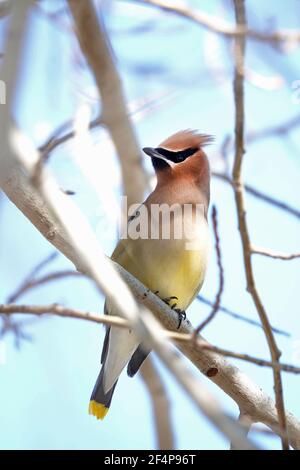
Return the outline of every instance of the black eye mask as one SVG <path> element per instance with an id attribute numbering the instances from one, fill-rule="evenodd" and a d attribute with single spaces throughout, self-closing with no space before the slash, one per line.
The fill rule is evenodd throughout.
<path id="1" fill-rule="evenodd" d="M 189 148 L 185 150 L 175 152 L 162 148 L 158 147 L 160 148 L 155 148 L 155 151 L 168 160 L 172 161 L 174 163 L 179 163 L 184 161 L 198 151 L 198 148 Z"/>

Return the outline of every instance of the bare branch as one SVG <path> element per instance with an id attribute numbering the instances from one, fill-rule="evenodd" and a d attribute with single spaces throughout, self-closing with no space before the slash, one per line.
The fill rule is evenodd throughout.
<path id="1" fill-rule="evenodd" d="M 278 422 L 276 409 L 271 399 L 264 394 L 261 389 L 254 384 L 235 367 L 229 364 L 225 359 L 210 351 L 203 351 L 199 352 L 189 343 L 182 343 L 180 348 L 204 374 L 220 387 L 244 410 L 250 414 L 254 421 L 260 421 L 273 429 L 278 429 Z M 74 249 L 72 239 L 64 224 L 48 209 L 37 191 L 31 188 L 24 173 L 14 165 L 6 174 L 3 185 L 12 196 L 16 203 L 46 237 L 52 228 L 51 242 L 67 256 L 81 271 L 86 272 L 86 263 L 80 257 L 93 251 L 92 257 L 93 261 L 97 270 L 101 268 L 106 275 L 106 265 L 98 251 L 93 250 L 89 243 L 87 247 L 78 247 L 78 251 Z M 155 295 L 150 292 L 128 273 L 119 268 L 124 278 L 129 284 L 133 292 L 139 299 L 144 298 L 144 303 L 157 312 L 161 313 L 162 322 L 166 328 L 177 328 L 178 322 L 177 316 L 162 302 Z M 299 435 L 300 425 L 291 414 L 287 414 L 288 430 L 291 444 L 296 448 L 300 448 L 300 442 Z M 7 136 L 0 125 L 0 131 L 3 138 L 2 144 L 6 151 L 0 155 L 4 158 L 8 158 L 10 149 L 6 140 Z M 54 192 L 56 196 L 63 202 L 61 210 L 64 214 L 65 195 Z M 192 335 L 192 327 L 183 321 L 182 328 L 187 328 L 186 332 Z M 50 185 L 48 197 L 52 196 L 51 185 L 46 177 L 47 189 Z M 124 297 L 128 299 L 128 303 L 134 313 L 135 309 L 126 293 Z M 217 420 L 215 410 L 210 408 L 208 412 L 212 414 L 212 418 Z M 202 399 L 208 400 L 210 395 L 201 395 Z M 122 313 L 122 305 L 118 306 Z M 78 235 L 74 229 L 74 235 Z M 30 207 L 28 211 L 28 203 Z"/>
<path id="2" fill-rule="evenodd" d="M 64 270 L 55 272 L 51 272 L 43 276 L 35 277 L 39 272 L 43 268 L 57 256 L 59 252 L 54 252 L 54 253 L 41 262 L 35 267 L 21 284 L 13 293 L 9 295 L 6 301 L 8 303 L 13 303 L 29 291 L 35 288 L 46 284 L 46 283 L 64 279 L 68 277 L 81 277 L 85 276 L 81 272 L 72 270 Z M 261 323 L 237 313 L 221 305 L 220 305 L 218 309 L 236 319 L 241 320 L 257 327 L 262 328 Z M 197 299 L 201 302 L 213 308 L 215 303 L 198 294 Z M 289 332 L 284 331 L 272 326 L 272 329 L 274 333 L 286 336 L 290 336 Z"/>
<path id="3" fill-rule="evenodd" d="M 275 135 L 284 136 L 288 134 L 300 125 L 300 115 L 295 115 L 282 123 L 257 130 L 250 132 L 246 137 L 246 141 L 249 143 L 255 142 L 259 140 L 271 137 Z"/>
<path id="4" fill-rule="evenodd" d="M 244 186 L 244 190 L 253 196 L 288 213 L 292 215 L 298 219 L 300 219 L 300 212 L 299 210 L 276 198 L 268 195 L 262 191 L 259 190 L 250 185 L 245 183 Z M 234 183 L 230 176 L 222 172 L 213 171 L 212 176 L 222 180 L 227 183 L 229 183 L 233 188 Z"/>
<path id="5" fill-rule="evenodd" d="M 219 271 L 219 286 L 215 301 L 211 312 L 208 316 L 195 330 L 195 336 L 210 322 L 213 320 L 220 308 L 221 298 L 223 292 L 224 286 L 224 271 L 222 263 L 222 258 L 221 254 L 220 241 L 218 230 L 217 211 L 216 207 L 214 205 L 212 211 L 212 216 L 213 228 L 215 239 L 215 244 L 217 259 L 217 263 Z"/>
<path id="6" fill-rule="evenodd" d="M 107 127 L 119 158 L 122 174 L 122 179 L 124 187 L 124 193 L 127 197 L 129 205 L 139 202 L 143 199 L 148 180 L 143 169 L 140 151 L 127 111 L 126 103 L 123 95 L 122 84 L 112 57 L 112 48 L 108 37 L 105 32 L 104 25 L 98 21 L 97 15 L 92 1 L 88 0 L 83 1 L 73 0 L 68 0 L 69 7 L 74 21 L 77 37 L 82 51 L 90 66 L 94 76 L 101 99 L 101 122 Z M 94 127 L 100 124 L 99 120 L 92 123 Z"/>
<path id="7" fill-rule="evenodd" d="M 246 142 L 250 144 L 259 140 L 278 135 L 282 137 L 287 135 L 300 125 L 300 115 L 296 115 L 281 123 L 257 130 L 248 133 L 245 138 Z M 251 195 L 292 215 L 298 219 L 300 218 L 300 211 L 286 203 L 261 191 L 246 183 L 244 183 L 244 189 Z M 233 186 L 233 180 L 227 172 L 212 171 L 212 175 L 217 178 Z M 230 138 L 228 135 L 222 144 L 220 153 L 227 164 L 227 154 L 231 147 L 230 142 Z"/>
<path id="8" fill-rule="evenodd" d="M 7 299 L 7 303 L 13 303 L 25 292 L 32 287 L 32 283 L 39 272 L 50 263 L 58 256 L 58 252 L 55 251 L 48 256 L 36 265 L 30 272 L 26 277 L 19 287 L 11 294 L 9 295 Z"/>
<path id="9" fill-rule="evenodd" d="M 159 325 L 150 312 L 146 309 L 141 316 L 139 308 L 127 286 L 101 251 L 97 239 L 83 216 L 70 199 L 62 193 L 50 174 L 43 171 L 40 178 L 36 182 L 36 191 L 39 196 L 40 200 L 67 235 L 70 244 L 85 272 L 93 279 L 99 290 L 103 291 L 118 311 L 129 321 L 137 336 L 156 351 L 194 402 L 224 435 L 231 439 L 238 448 L 253 449 L 252 443 L 241 435 L 239 427 L 232 419 L 225 414 L 210 393 L 199 384 L 181 359 L 167 343 Z M 5 175 L 9 174 L 9 170 L 20 166 L 26 180 L 32 181 L 32 173 L 38 160 L 38 156 L 29 140 L 19 132 L 13 129 L 8 115 L 6 115 L 7 122 L 3 134 L 3 142 L 5 151 L 1 156 L 5 170 Z M 23 38 L 22 34 L 26 27 L 26 21 L 22 30 L 15 35 L 15 45 L 18 50 Z M 21 7 L 14 16 L 20 27 Z M 19 54 L 13 56 L 13 65 L 18 63 Z M 76 5 L 87 5 L 87 0 L 76 2 Z M 26 3 L 25 14 L 29 5 Z"/>
<path id="10" fill-rule="evenodd" d="M 128 321 L 116 316 L 112 317 L 105 315 L 99 315 L 95 313 L 85 312 L 74 309 L 64 307 L 54 303 L 54 304 L 45 305 L 41 306 L 37 305 L 22 305 L 14 304 L 0 305 L 0 313 L 8 315 L 12 314 L 19 313 L 34 315 L 42 315 L 53 314 L 58 316 L 63 317 L 86 320 L 97 323 L 107 325 L 122 327 L 129 327 Z"/>
<path id="11" fill-rule="evenodd" d="M 224 20 L 201 11 L 199 9 L 195 10 L 190 7 L 183 4 L 178 5 L 173 2 L 165 0 L 134 0 L 147 5 L 157 7 L 163 10 L 180 16 L 192 21 L 197 24 L 214 33 L 222 35 L 228 38 L 239 38 L 247 36 L 251 39 L 272 43 L 285 42 L 300 42 L 300 30 L 279 30 L 269 34 L 254 30 L 241 25 L 236 27 Z"/>
<path id="12" fill-rule="evenodd" d="M 257 254 L 275 259 L 286 260 L 291 260 L 300 258 L 300 253 L 294 253 L 290 254 L 276 251 L 263 248 L 251 245 L 251 250 L 252 254 Z"/>
<path id="13" fill-rule="evenodd" d="M 38 272 L 54 258 L 57 256 L 58 252 L 55 252 L 36 266 L 21 284 L 13 293 L 9 295 L 6 301 L 8 303 L 14 303 L 22 297 L 26 293 L 31 290 L 51 282 L 64 279 L 68 277 L 83 277 L 84 275 L 78 271 L 70 270 L 64 270 L 55 272 L 51 272 L 43 276 L 35 277 Z M 236 319 L 244 321 L 252 325 L 262 328 L 262 325 L 258 322 L 232 311 L 221 305 L 220 305 L 218 309 Z M 214 307 L 214 302 L 212 302 L 199 295 L 196 298 L 203 303 L 212 307 Z M 272 330 L 276 333 L 281 335 L 290 336 L 290 334 L 284 331 L 272 326 Z M 6 321 L 6 327 L 8 327 L 8 321 Z"/>
<path id="14" fill-rule="evenodd" d="M 239 408 L 248 412 L 252 417 L 255 422 L 259 421 L 270 427 L 278 435 L 278 423 L 276 415 L 276 409 L 271 399 L 264 394 L 261 389 L 253 383 L 236 367 L 231 365 L 223 358 L 208 349 L 202 348 L 200 352 L 195 347 L 195 343 L 191 348 L 190 344 L 193 333 L 193 329 L 191 325 L 188 321 L 183 321 L 180 330 L 187 335 L 186 341 L 179 346 L 181 350 L 196 366 L 205 375 L 222 389 L 238 404 Z M 163 302 L 154 294 L 147 289 L 136 279 L 129 273 L 125 271 L 122 267 L 118 266 L 118 269 L 125 281 L 129 284 L 132 291 L 138 300 L 143 303 L 154 312 L 163 324 L 165 328 L 169 329 L 176 330 L 178 325 L 178 319 L 176 314 Z M 287 413 L 288 429 L 291 445 L 296 448 L 300 448 L 300 423 L 289 413 Z M 101 322 L 98 314 L 97 317 L 90 321 Z M 172 333 L 173 337 L 176 341 L 178 333 Z M 215 371 L 213 376 L 210 371 Z M 232 357 L 239 358 L 238 355 Z M 105 321 L 109 320 L 105 317 Z"/>
<path id="15" fill-rule="evenodd" d="M 264 329 L 272 360 L 274 363 L 278 362 L 281 354 L 277 346 L 268 317 L 257 290 L 254 277 L 251 258 L 251 246 L 246 217 L 242 176 L 242 167 L 244 151 L 244 80 L 242 71 L 244 70 L 245 36 L 241 36 L 235 40 L 235 65 L 234 88 L 235 112 L 235 155 L 233 171 L 233 177 L 235 197 L 239 229 L 242 243 L 245 271 L 247 282 L 247 289 L 252 297 Z M 281 374 L 279 369 L 274 367 L 273 371 L 276 402 L 276 406 L 282 435 L 286 436 L 286 419 L 284 405 Z M 244 0 L 234 0 L 236 20 L 237 24 L 246 27 L 246 20 Z M 288 439 L 282 436 L 282 443 L 283 449 L 289 449 Z"/>
<path id="16" fill-rule="evenodd" d="M 38 285 L 38 282 L 33 282 L 33 280 L 38 273 L 53 260 L 58 256 L 58 252 L 53 252 L 43 260 L 35 266 L 27 276 L 20 286 L 7 298 L 7 303 L 13 303 L 23 294 L 28 290 Z M 17 346 L 18 348 L 20 345 L 20 338 L 25 335 L 22 331 L 22 324 L 17 322 L 12 322 L 10 318 L 6 316 L 2 316 L 3 324 L 2 330 L 2 334 L 6 333 L 10 331 L 14 333 Z"/>
<path id="17" fill-rule="evenodd" d="M 156 427 L 157 445 L 156 447 L 162 450 L 171 450 L 175 448 L 174 435 L 172 427 L 170 412 L 170 407 L 171 407 L 166 388 L 165 387 L 158 371 L 150 357 L 148 357 L 143 364 L 140 370 L 140 374 L 147 388 L 151 398 L 154 417 Z"/>
<path id="18" fill-rule="evenodd" d="M 174 312 L 167 306 L 168 316 L 167 321 L 162 320 L 165 313 L 160 312 L 160 299 L 157 298 L 156 309 L 155 314 L 161 323 L 175 330 L 174 331 L 167 329 L 164 332 L 167 338 L 171 339 L 180 344 L 189 343 L 193 343 L 193 345 L 200 353 L 201 350 L 210 351 L 219 355 L 236 359 L 248 362 L 264 367 L 276 368 L 289 373 L 300 374 L 300 368 L 289 364 L 274 362 L 248 355 L 248 354 L 239 353 L 216 346 L 209 343 L 200 335 L 195 342 L 193 329 L 189 320 L 185 321 L 179 333 L 177 329 L 178 323 L 178 319 Z M 8 315 L 21 314 L 42 316 L 40 315 L 55 315 L 61 317 L 71 318 L 85 320 L 100 324 L 123 328 L 130 328 L 129 322 L 118 316 L 100 315 L 96 313 L 83 311 L 62 306 L 56 303 L 48 305 L 7 304 L 0 305 L 0 314 Z M 148 305 L 146 301 L 147 297 L 139 298 L 140 303 Z M 209 376 L 206 371 L 205 375 Z M 195 364 L 198 368 L 199 364 Z M 147 292 L 146 296 L 150 295 Z"/>
<path id="19" fill-rule="evenodd" d="M 68 277 L 81 277 L 84 275 L 76 271 L 66 270 L 64 271 L 60 271 L 54 272 L 26 282 L 19 287 L 14 293 L 10 295 L 6 302 L 11 303 L 17 300 L 23 295 L 32 289 L 53 281 L 64 279 Z"/>
<path id="20" fill-rule="evenodd" d="M 63 130 L 71 125 L 71 122 L 66 122 L 57 129 L 42 146 L 38 149 L 40 153 L 39 159 L 36 165 L 34 179 L 39 177 L 42 167 L 47 161 L 51 153 L 58 147 L 64 143 L 75 137 L 75 131 L 73 130 L 66 133 L 62 135 L 60 135 L 63 131 Z M 89 129 L 91 130 L 103 124 L 101 117 L 93 119 L 89 124 Z"/>
<path id="21" fill-rule="evenodd" d="M 262 327 L 261 323 L 257 321 L 245 316 L 235 312 L 232 310 L 222 305 L 220 305 L 219 310 L 235 319 L 237 319 L 241 321 L 243 321 L 251 325 L 258 327 L 262 329 Z M 214 305 L 214 302 L 206 298 L 199 294 L 198 293 L 197 300 L 211 307 L 215 306 Z M 290 333 L 273 326 L 272 325 L 272 330 L 274 333 L 289 337 L 291 336 Z"/>
<path id="22" fill-rule="evenodd" d="M 75 131 L 71 130 L 67 131 L 73 123 L 73 121 L 67 121 L 58 127 L 47 140 L 45 143 L 38 148 L 41 155 L 41 159 L 45 162 L 54 150 L 61 145 L 67 142 L 75 137 Z M 134 121 L 139 115 L 145 115 L 149 110 L 155 109 L 155 107 L 160 106 L 162 102 L 168 98 L 170 99 L 170 93 L 161 93 L 150 97 L 130 102 L 127 107 L 127 113 Z M 93 130 L 105 124 L 100 116 L 90 121 L 89 126 L 89 130 Z"/>
<path id="23" fill-rule="evenodd" d="M 125 102 L 123 95 L 122 85 L 113 61 L 111 51 L 111 46 L 104 30 L 104 26 L 98 21 L 96 12 L 92 1 L 88 0 L 84 1 L 72 0 L 68 0 L 69 6 L 74 20 L 77 37 L 83 53 L 87 60 L 93 72 L 102 102 L 102 118 L 103 122 L 107 127 L 118 154 L 122 171 L 124 187 L 124 192 L 128 199 L 128 204 L 137 203 L 142 200 L 147 182 L 146 176 L 143 169 L 140 152 L 131 124 L 128 117 Z"/>

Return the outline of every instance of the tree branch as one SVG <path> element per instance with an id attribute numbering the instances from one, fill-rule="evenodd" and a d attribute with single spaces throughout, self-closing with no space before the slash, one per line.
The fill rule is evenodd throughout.
<path id="1" fill-rule="evenodd" d="M 188 344 L 182 344 L 181 349 L 204 374 L 220 387 L 239 405 L 240 409 L 245 409 L 255 421 L 259 421 L 265 424 L 278 433 L 278 423 L 276 409 L 271 399 L 264 394 L 261 389 L 254 384 L 242 373 L 235 367 L 231 365 L 223 358 L 209 351 L 198 352 L 195 347 Z M 6 179 L 0 184 L 11 193 L 16 203 L 30 219 L 37 228 L 63 253 L 72 261 L 79 270 L 85 271 L 85 264 L 71 243 L 69 234 L 47 207 L 37 191 L 32 189 L 22 171 L 15 166 L 6 173 Z M 144 298 L 145 305 L 152 306 L 153 310 L 160 313 L 165 327 L 177 328 L 178 319 L 170 309 L 153 294 L 149 292 L 136 280 L 130 274 L 119 268 L 135 295 L 140 298 Z M 291 445 L 300 449 L 300 424 L 291 414 L 287 414 L 287 422 Z M 6 140 L 7 136 L 0 125 L 1 136 L 5 136 L 2 143 L 9 150 Z M 188 326 L 187 322 L 183 322 L 182 328 L 188 328 L 187 333 L 192 333 L 192 327 Z M 97 261 L 97 253 L 92 261 L 98 266 L 102 266 Z M 1 156 L 8 158 L 9 154 L 7 150 Z M 52 237 L 47 237 L 48 233 L 52 233 Z M 214 376 L 210 371 L 214 370 Z M 28 210 L 28 203 L 31 209 Z M 18 58 L 14 54 L 15 60 Z"/>
<path id="2" fill-rule="evenodd" d="M 105 32 L 103 23 L 99 22 L 93 4 L 90 0 L 68 0 L 70 10 L 73 16 L 77 37 L 83 53 L 87 60 L 95 78 L 102 102 L 102 109 L 101 113 L 103 122 L 107 127 L 117 151 L 119 158 L 123 177 L 124 189 L 124 193 L 128 199 L 128 205 L 140 202 L 143 198 L 147 180 L 143 168 L 141 160 L 140 150 L 136 139 L 128 116 L 123 93 L 121 81 L 112 58 L 111 47 L 109 40 Z"/>
<path id="3" fill-rule="evenodd" d="M 246 183 L 244 185 L 244 190 L 253 196 L 279 209 L 284 211 L 300 220 L 300 210 L 297 209 L 284 202 L 261 191 Z M 234 183 L 231 177 L 223 172 L 213 171 L 211 176 L 218 178 L 234 187 Z"/>
<path id="4" fill-rule="evenodd" d="M 105 257 L 92 230 L 81 213 L 67 196 L 62 193 L 49 172 L 43 171 L 39 178 L 35 180 L 36 191 L 49 212 L 66 233 L 70 241 L 70 245 L 76 254 L 84 272 L 93 279 L 98 289 L 102 291 L 120 314 L 128 320 L 138 338 L 148 346 L 154 349 L 193 401 L 204 413 L 213 424 L 239 448 L 252 449 L 256 447 L 241 434 L 239 426 L 229 417 L 225 414 L 210 393 L 201 386 L 182 360 L 175 352 L 164 336 L 158 323 L 147 309 L 143 309 L 142 314 L 130 291 L 113 266 Z M 6 152 L 1 155 L 7 175 L 9 168 L 20 166 L 25 176 L 31 182 L 38 156 L 29 140 L 18 131 L 13 129 L 10 119 L 5 128 L 8 132 L 3 135 Z M 16 47 L 23 42 L 23 34 L 16 34 Z M 81 1 L 73 4 L 87 5 L 88 0 Z M 13 56 L 14 63 L 18 63 L 20 55 Z M 12 15 L 19 19 L 18 14 Z M 26 30 L 24 24 L 22 32 Z M 8 106 L 11 110 L 11 101 Z"/>
<path id="5" fill-rule="evenodd" d="M 252 254 L 257 254 L 275 259 L 286 260 L 291 260 L 295 259 L 300 258 L 300 253 L 292 253 L 290 254 L 272 250 L 267 249 L 251 245 L 251 250 Z"/>
<path id="6" fill-rule="evenodd" d="M 157 445 L 156 447 L 162 450 L 171 450 L 175 448 L 175 444 L 171 420 L 171 405 L 165 387 L 158 371 L 150 357 L 148 357 L 143 364 L 140 370 L 140 375 L 144 381 L 151 398 L 154 417 L 157 433 Z"/>
<path id="7" fill-rule="evenodd" d="M 246 322 L 247 323 L 254 326 L 258 327 L 262 329 L 262 326 L 260 322 L 248 317 L 244 315 L 242 315 L 222 305 L 220 305 L 219 310 L 235 319 Z M 199 294 L 198 294 L 196 298 L 196 299 L 204 304 L 209 306 L 212 307 L 214 306 L 214 302 L 206 298 Z M 287 337 L 291 337 L 290 333 L 273 326 L 272 327 L 272 331 L 277 334 L 283 335 Z"/>
<path id="8" fill-rule="evenodd" d="M 56 304 L 44 305 L 8 304 L 0 305 L 0 314 L 7 315 L 21 314 L 41 316 L 42 315 L 55 315 L 61 317 L 71 318 L 85 320 L 100 324 L 108 325 L 116 327 L 130 328 L 129 322 L 118 316 L 102 315 L 91 312 L 86 312 L 63 306 Z M 300 374 L 300 368 L 289 364 L 280 363 L 276 363 L 263 359 L 251 356 L 247 354 L 238 353 L 210 344 L 201 336 L 195 340 L 193 330 L 189 321 L 187 321 L 185 326 L 181 329 L 182 332 L 174 331 L 166 329 L 164 332 L 168 338 L 180 343 L 184 343 L 195 342 L 195 347 L 199 348 L 199 352 L 203 350 L 211 351 L 220 355 L 230 357 L 252 363 L 264 367 L 276 368 L 289 373 Z M 178 326 L 178 319 L 172 310 L 169 309 L 169 319 L 175 329 L 176 321 Z M 161 323 L 164 323 L 163 316 L 158 309 L 156 316 Z M 144 302 L 140 298 L 140 303 Z"/>
<path id="9" fill-rule="evenodd" d="M 163 0 L 133 0 L 146 5 L 153 6 L 187 19 L 203 27 L 213 33 L 222 35 L 228 38 L 239 38 L 247 36 L 251 39 L 272 43 L 285 42 L 300 42 L 300 30 L 279 30 L 269 34 L 254 30 L 241 25 L 235 27 L 226 21 L 212 15 L 203 12 L 199 9 L 194 9 L 189 6 L 182 4 L 179 5 L 169 1 Z"/>
<path id="10" fill-rule="evenodd" d="M 12 303 L 19 299 L 23 295 L 30 290 L 45 284 L 49 282 L 54 281 L 68 277 L 79 277 L 84 276 L 77 271 L 66 270 L 64 271 L 59 271 L 47 274 L 43 276 L 36 278 L 32 278 L 26 281 L 14 292 L 8 297 L 7 302 Z"/>
<path id="11" fill-rule="evenodd" d="M 218 230 L 217 214 L 217 210 L 215 206 L 213 206 L 212 213 L 213 230 L 215 237 L 215 243 L 217 259 L 217 263 L 219 271 L 219 286 L 215 301 L 212 310 L 208 316 L 195 330 L 195 337 L 201 331 L 202 331 L 205 326 L 212 321 L 219 310 L 220 309 L 221 299 L 224 287 L 224 271 L 222 263 L 222 258 L 221 254 L 220 241 Z"/>
<path id="12" fill-rule="evenodd" d="M 244 80 L 243 76 L 245 47 L 245 36 L 241 36 L 235 40 L 235 64 L 234 87 L 235 113 L 235 155 L 233 171 L 233 175 L 234 189 L 237 213 L 240 234 L 243 250 L 244 264 L 247 283 L 247 289 L 252 297 L 264 329 L 272 360 L 274 363 L 278 362 L 281 354 L 277 346 L 268 317 L 256 287 L 252 265 L 251 256 L 251 245 L 246 218 L 242 173 L 243 156 L 245 152 L 244 147 Z M 289 445 L 286 433 L 286 419 L 284 405 L 281 375 L 279 369 L 274 367 L 273 372 L 277 412 L 282 434 L 282 443 L 283 449 L 288 449 Z M 246 18 L 244 0 L 234 0 L 235 12 L 237 25 L 241 25 L 246 29 Z"/>

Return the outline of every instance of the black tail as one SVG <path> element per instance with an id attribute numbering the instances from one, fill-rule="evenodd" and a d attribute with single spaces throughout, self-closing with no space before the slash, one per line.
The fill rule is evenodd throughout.
<path id="1" fill-rule="evenodd" d="M 117 381 L 113 386 L 106 394 L 104 391 L 103 383 L 104 373 L 104 364 L 103 364 L 92 393 L 89 405 L 89 414 L 94 415 L 98 419 L 104 419 L 109 409 L 114 391 L 117 383 Z"/>
<path id="2" fill-rule="evenodd" d="M 149 355 L 150 351 L 149 349 L 145 348 L 143 344 L 140 344 L 129 361 L 127 369 L 127 373 L 129 377 L 133 377 L 137 372 L 144 361 L 147 357 Z"/>

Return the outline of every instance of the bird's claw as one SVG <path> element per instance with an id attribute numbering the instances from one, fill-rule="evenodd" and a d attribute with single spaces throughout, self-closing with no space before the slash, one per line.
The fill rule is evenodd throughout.
<path id="1" fill-rule="evenodd" d="M 179 323 L 177 329 L 179 329 L 182 323 L 183 322 L 181 321 L 186 319 L 186 313 L 185 311 L 178 308 L 173 308 L 173 309 L 178 315 L 178 319 Z"/>
<path id="2" fill-rule="evenodd" d="M 177 300 L 178 302 L 178 297 L 176 296 L 171 296 L 163 299 L 162 299 L 164 303 L 165 303 L 172 308 L 171 309 L 175 311 L 178 315 L 178 321 L 179 321 L 177 329 L 179 329 L 182 323 L 183 322 L 181 321 L 186 319 L 186 313 L 185 311 L 178 308 L 175 307 L 177 307 L 177 303 L 172 303 L 174 304 L 170 305 L 170 301 L 173 300 Z"/>

